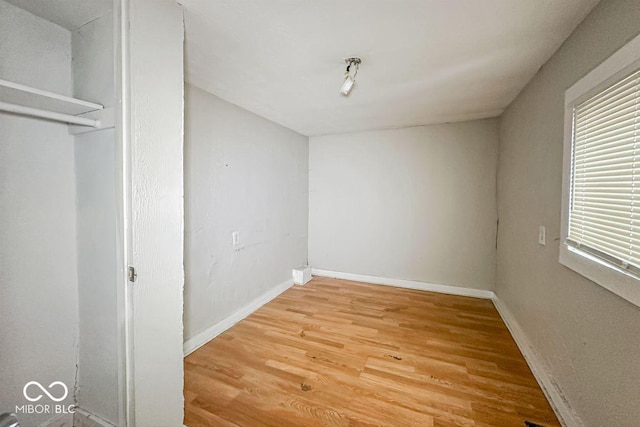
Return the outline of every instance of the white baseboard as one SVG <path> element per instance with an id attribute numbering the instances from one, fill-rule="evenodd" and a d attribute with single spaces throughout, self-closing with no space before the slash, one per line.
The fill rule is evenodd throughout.
<path id="1" fill-rule="evenodd" d="M 550 403 L 560 422 L 565 427 L 584 427 L 583 423 L 567 402 L 558 386 L 533 348 L 530 342 L 511 313 L 503 302 L 497 296 L 492 300 L 496 308 L 510 332 L 542 390 Z"/>
<path id="2" fill-rule="evenodd" d="M 464 287 L 445 285 L 410 280 L 386 278 L 381 277 L 339 272 L 317 269 L 312 268 L 312 275 L 326 277 L 376 284 L 433 292 L 486 299 L 491 299 L 495 298 L 494 292 L 490 290 L 483 290 Z"/>
<path id="3" fill-rule="evenodd" d="M 224 319 L 201 332 L 186 340 L 183 345 L 184 356 L 188 355 L 228 329 L 232 326 L 275 298 L 288 289 L 293 285 L 293 279 L 281 283 L 266 293 L 237 310 Z"/>
<path id="4" fill-rule="evenodd" d="M 76 406 L 74 417 L 73 415 L 73 427 L 115 427 L 115 425 L 90 412 Z"/>

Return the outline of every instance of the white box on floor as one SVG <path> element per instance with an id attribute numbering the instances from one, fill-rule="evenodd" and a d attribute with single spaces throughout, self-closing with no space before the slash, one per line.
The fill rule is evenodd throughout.
<path id="1" fill-rule="evenodd" d="M 294 284 L 303 285 L 310 281 L 312 277 L 311 274 L 311 268 L 308 266 L 300 266 L 293 269 L 293 278 Z"/>

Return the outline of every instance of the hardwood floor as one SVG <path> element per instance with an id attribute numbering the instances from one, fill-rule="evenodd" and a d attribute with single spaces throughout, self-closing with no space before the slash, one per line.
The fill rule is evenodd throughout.
<path id="1" fill-rule="evenodd" d="M 185 360 L 185 425 L 190 426 L 277 426 L 425 426 L 525 426 L 525 420 L 545 426 L 560 425 L 507 329 L 490 301 L 317 277 L 303 287 L 295 286 L 189 356 Z"/>

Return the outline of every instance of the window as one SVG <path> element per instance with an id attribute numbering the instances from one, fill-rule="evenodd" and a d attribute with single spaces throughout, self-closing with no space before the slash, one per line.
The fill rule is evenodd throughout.
<path id="1" fill-rule="evenodd" d="M 640 70 L 634 73 L 573 108 L 573 138 L 570 206 L 567 245 L 583 250 L 636 276 L 640 275 Z"/>
<path id="2" fill-rule="evenodd" d="M 638 37 L 570 88 L 565 95 L 565 137 L 562 239 L 560 262 L 640 307 L 640 37 Z"/>

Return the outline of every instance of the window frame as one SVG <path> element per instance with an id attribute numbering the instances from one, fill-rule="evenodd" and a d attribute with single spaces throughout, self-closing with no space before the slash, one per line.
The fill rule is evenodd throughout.
<path id="1" fill-rule="evenodd" d="M 633 70 L 640 68 L 640 34 L 582 78 L 565 92 L 563 167 L 562 209 L 559 263 L 573 270 L 640 308 L 640 279 L 617 267 L 584 251 L 571 247 L 567 243 L 570 210 L 573 139 L 573 108 L 613 84 Z"/>

